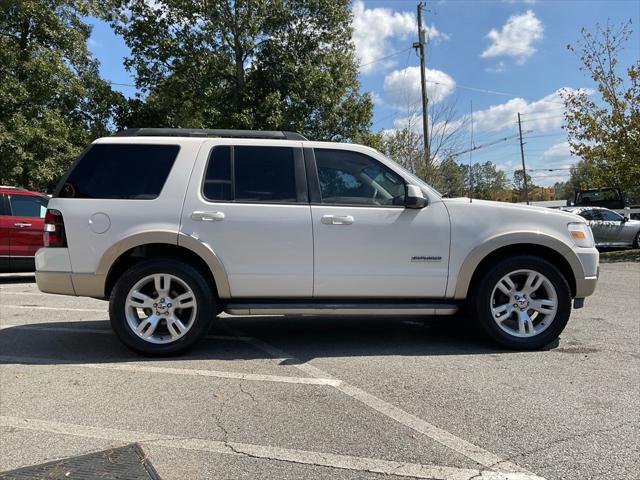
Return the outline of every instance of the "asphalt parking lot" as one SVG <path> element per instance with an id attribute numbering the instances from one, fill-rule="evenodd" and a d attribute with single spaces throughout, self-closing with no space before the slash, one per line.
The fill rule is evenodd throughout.
<path id="1" fill-rule="evenodd" d="M 228 317 L 216 320 L 207 339 L 187 356 L 161 360 L 141 358 L 125 350 L 110 331 L 104 301 L 40 294 L 30 275 L 0 277 L 0 472 L 137 442 L 162 479 L 360 479 L 364 478 L 521 479 L 640 479 L 640 267 L 638 263 L 602 264 L 599 287 L 583 309 L 576 311 L 558 343 L 538 352 L 512 352 L 494 348 L 458 317 L 437 319 Z"/>

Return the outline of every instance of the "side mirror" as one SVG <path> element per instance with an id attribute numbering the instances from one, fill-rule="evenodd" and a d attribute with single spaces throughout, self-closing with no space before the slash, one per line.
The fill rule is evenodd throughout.
<path id="1" fill-rule="evenodd" d="M 407 185 L 405 193 L 405 207 L 410 208 L 416 209 L 420 209 L 426 207 L 428 202 L 424 195 L 422 191 L 418 186 L 412 185 Z"/>

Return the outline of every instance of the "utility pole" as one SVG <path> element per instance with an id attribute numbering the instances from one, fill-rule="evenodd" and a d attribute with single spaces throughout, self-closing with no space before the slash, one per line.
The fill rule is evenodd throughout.
<path id="1" fill-rule="evenodd" d="M 424 47 L 425 47 L 425 33 L 422 26 L 422 13 L 424 6 L 423 2 L 421 0 L 417 6 L 418 32 L 419 41 L 412 44 L 414 48 L 418 49 L 420 59 L 421 75 L 422 109 L 424 145 L 425 169 L 426 176 L 429 177 L 430 173 L 430 157 L 429 142 L 428 119 L 428 99 L 426 89 L 426 71 Z"/>
<path id="2" fill-rule="evenodd" d="M 520 142 L 521 157 L 523 174 L 524 185 L 525 193 L 525 200 L 527 205 L 529 205 L 528 185 L 527 178 L 525 163 L 524 150 L 524 146 L 522 133 L 521 122 L 521 116 L 519 111 L 518 114 L 518 122 Z"/>

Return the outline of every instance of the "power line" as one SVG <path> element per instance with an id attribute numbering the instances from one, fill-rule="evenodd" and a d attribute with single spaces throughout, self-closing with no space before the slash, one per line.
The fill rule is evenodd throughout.
<path id="1" fill-rule="evenodd" d="M 383 57 L 378 58 L 366 63 L 362 64 L 359 65 L 360 68 L 371 65 L 380 61 L 399 55 L 403 53 L 412 49 L 412 47 L 407 47 L 407 48 L 400 50 Z"/>

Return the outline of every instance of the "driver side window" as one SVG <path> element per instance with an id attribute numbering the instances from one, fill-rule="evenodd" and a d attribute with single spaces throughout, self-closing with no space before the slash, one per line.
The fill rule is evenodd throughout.
<path id="1" fill-rule="evenodd" d="M 405 185 L 404 180 L 397 174 L 376 160 L 366 155 L 351 151 L 326 149 L 315 149 L 314 151 L 320 186 L 321 200 L 323 204 L 374 206 L 404 206 Z"/>

